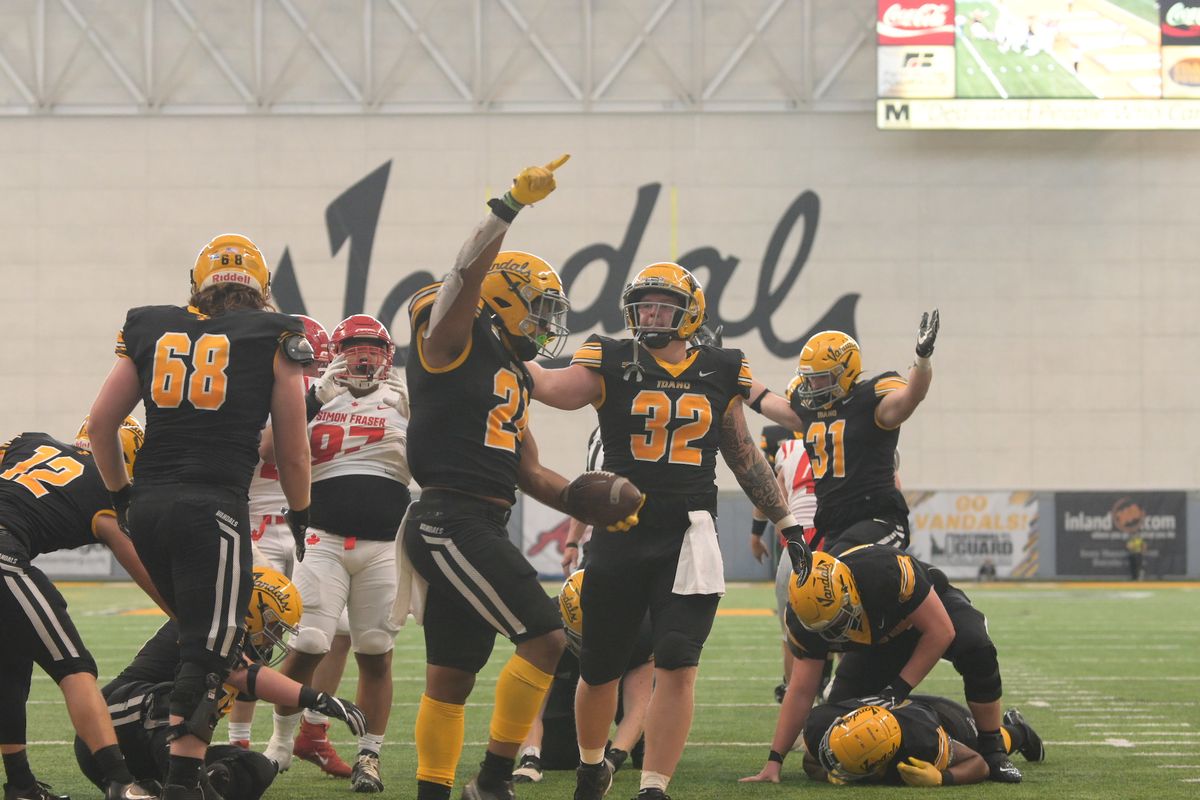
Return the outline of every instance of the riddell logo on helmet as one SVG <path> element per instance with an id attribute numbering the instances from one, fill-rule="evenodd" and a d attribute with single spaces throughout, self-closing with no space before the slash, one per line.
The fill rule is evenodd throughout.
<path id="1" fill-rule="evenodd" d="M 247 273 L 240 271 L 228 270 L 226 271 L 214 272 L 210 277 L 211 282 L 228 282 L 237 283 L 245 285 L 252 285 L 256 282 Z"/>

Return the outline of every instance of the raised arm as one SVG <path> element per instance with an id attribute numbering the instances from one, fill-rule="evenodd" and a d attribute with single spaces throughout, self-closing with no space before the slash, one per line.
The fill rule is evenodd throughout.
<path id="1" fill-rule="evenodd" d="M 921 321 L 916 349 L 916 359 L 909 371 L 907 385 L 884 396 L 876 407 L 875 416 L 877 423 L 883 428 L 896 428 L 909 418 L 927 395 L 932 379 L 931 357 L 940 325 L 939 313 L 936 308 L 930 313 L 924 314 Z"/>
<path id="2" fill-rule="evenodd" d="M 460 250 L 452 268 L 445 276 L 434 303 L 421 347 L 423 358 L 431 367 L 443 367 L 450 364 L 463 353 L 469 342 L 483 279 L 501 248 L 505 234 L 516 215 L 523 207 L 545 198 L 556 188 L 554 171 L 569 159 L 569 155 L 564 155 L 542 167 L 527 167 L 514 180 L 512 189 L 501 198 L 490 200 L 488 214 L 472 231 Z"/>

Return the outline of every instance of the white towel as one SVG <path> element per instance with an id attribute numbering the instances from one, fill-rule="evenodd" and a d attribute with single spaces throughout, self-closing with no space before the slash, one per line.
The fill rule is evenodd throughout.
<path id="1" fill-rule="evenodd" d="M 397 592 L 388 621 L 394 626 L 403 627 L 411 615 L 418 625 L 423 625 L 423 621 L 428 585 L 427 581 L 416 571 L 404 547 L 404 535 L 407 518 L 407 512 L 401 523 L 395 544 L 396 548 Z"/>
<path id="2" fill-rule="evenodd" d="M 725 594 L 725 585 L 723 563 L 714 519 L 708 511 L 692 511 L 687 514 L 691 523 L 684 537 L 672 591 L 676 594 L 686 595 L 695 594 Z"/>

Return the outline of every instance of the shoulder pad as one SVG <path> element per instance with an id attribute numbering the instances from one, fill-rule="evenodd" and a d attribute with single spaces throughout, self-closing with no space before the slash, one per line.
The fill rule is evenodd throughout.
<path id="1" fill-rule="evenodd" d="M 286 336 L 281 344 L 281 348 L 285 356 L 290 360 L 303 366 L 312 363 L 316 355 L 306 337 L 302 335 L 291 334 Z"/>
<path id="2" fill-rule="evenodd" d="M 411 327 L 415 330 L 420 322 L 427 318 L 435 300 L 442 283 L 438 282 L 426 286 L 418 290 L 410 299 L 408 305 L 408 311 Z"/>

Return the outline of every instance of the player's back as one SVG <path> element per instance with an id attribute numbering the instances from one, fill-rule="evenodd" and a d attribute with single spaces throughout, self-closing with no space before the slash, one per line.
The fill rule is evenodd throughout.
<path id="1" fill-rule="evenodd" d="M 257 447 L 269 413 L 274 380 L 274 360 L 281 342 L 289 336 L 303 336 L 302 322 L 291 316 L 255 310 L 233 310 L 210 318 L 193 307 L 149 306 L 130 310 L 117 347 L 118 354 L 130 357 L 136 366 L 146 413 L 146 440 L 138 456 L 134 478 L 140 485 L 191 482 L 228 486 L 245 491 L 258 460 Z"/>
<path id="2" fill-rule="evenodd" d="M 23 433 L 0 448 L 0 527 L 6 528 L 20 539 L 30 550 L 30 556 L 62 549 L 70 549 L 97 542 L 93 533 L 94 518 L 105 512 L 112 514 L 110 498 L 89 452 L 57 440 L 45 433 Z"/>

